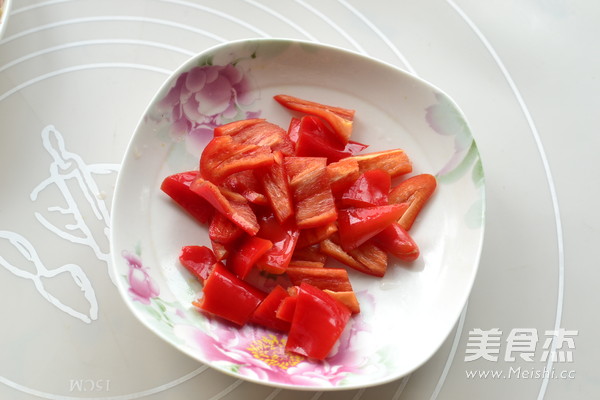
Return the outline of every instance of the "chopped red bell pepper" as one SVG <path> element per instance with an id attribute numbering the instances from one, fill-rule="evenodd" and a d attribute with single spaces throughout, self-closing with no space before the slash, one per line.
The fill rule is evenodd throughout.
<path id="1" fill-rule="evenodd" d="M 288 136 L 291 141 L 295 144 L 297 141 L 299 134 L 300 122 L 300 118 L 294 117 L 292 117 L 288 128 Z"/>
<path id="2" fill-rule="evenodd" d="M 339 217 L 338 222 L 339 234 L 341 246 L 347 251 L 354 249 L 376 235 L 392 223 L 398 220 L 404 209 L 401 205 L 391 204 L 393 205 L 387 205 L 367 207 L 356 207 L 343 209 L 338 212 Z"/>
<path id="3" fill-rule="evenodd" d="M 179 258 L 182 265 L 201 282 L 204 282 L 208 277 L 217 260 L 212 250 L 205 246 L 190 245 L 192 246 L 184 246 L 181 250 Z"/>
<path id="4" fill-rule="evenodd" d="M 297 246 L 293 254 L 292 260 L 305 261 L 311 261 L 325 263 L 327 258 L 327 256 L 321 253 L 318 244 L 307 246 L 300 248 Z"/>
<path id="5" fill-rule="evenodd" d="M 330 106 L 310 101 L 287 95 L 277 95 L 273 98 L 286 108 L 315 116 L 321 117 L 331 125 L 338 141 L 343 144 L 346 144 L 351 136 L 354 116 L 355 111 L 350 109 Z"/>
<path id="6" fill-rule="evenodd" d="M 214 184 L 202 178 L 199 178 L 191 184 L 190 189 L 195 193 L 207 200 L 214 208 L 250 235 L 255 235 L 259 229 L 259 225 L 255 214 L 248 204 L 247 200 L 242 196 L 218 187 Z"/>
<path id="7" fill-rule="evenodd" d="M 389 202 L 397 204 L 407 204 L 408 207 L 399 220 L 399 224 L 407 231 L 411 228 L 416 218 L 435 190 L 437 185 L 436 179 L 433 175 L 427 174 L 420 174 L 407 179 L 391 190 L 389 196 Z"/>
<path id="8" fill-rule="evenodd" d="M 251 144 L 259 146 L 268 146 L 274 151 L 280 151 L 286 155 L 293 155 L 294 151 L 294 145 L 285 130 L 279 126 L 263 119 L 254 119 L 243 121 L 236 121 L 217 128 L 215 131 L 215 136 L 224 135 L 228 135 L 233 137 L 235 141 L 244 144 Z"/>
<path id="9" fill-rule="evenodd" d="M 260 229 L 257 235 L 272 242 L 273 246 L 261 257 L 256 261 L 256 267 L 261 270 L 274 274 L 281 274 L 285 272 L 293 255 L 299 235 L 299 232 L 292 220 L 285 223 L 281 224 L 273 214 L 267 214 L 260 217 L 259 221 Z"/>
<path id="10" fill-rule="evenodd" d="M 291 324 L 297 303 L 298 296 L 297 298 L 297 292 L 293 293 L 289 293 L 288 289 L 289 296 L 283 299 L 281 303 L 276 312 L 276 317 Z"/>
<path id="11" fill-rule="evenodd" d="M 394 149 L 392 150 L 388 150 L 364 154 L 355 155 L 348 158 L 346 160 L 352 159 L 357 161 L 360 173 L 370 170 L 376 169 L 380 169 L 385 171 L 393 178 L 412 172 L 412 163 L 404 150 L 398 149 Z"/>
<path id="12" fill-rule="evenodd" d="M 194 180 L 198 177 L 199 171 L 186 171 L 188 172 L 177 173 L 169 176 L 164 179 L 161 185 L 161 190 L 165 193 L 194 218 L 202 224 L 209 224 L 214 213 L 214 208 L 207 201 L 197 194 L 190 190 L 190 186 Z"/>
<path id="13" fill-rule="evenodd" d="M 344 330 L 350 317 L 351 313 L 347 307 L 323 291 L 307 283 L 302 283 L 299 288 L 295 309 L 286 344 L 286 350 L 315 359 L 321 360 L 326 358 Z"/>
<path id="14" fill-rule="evenodd" d="M 264 206 L 268 204 L 268 200 L 263 191 L 262 186 L 252 170 L 244 170 L 228 176 L 223 182 L 221 186 L 233 192 L 239 193 L 251 203 Z"/>
<path id="15" fill-rule="evenodd" d="M 212 314 L 239 325 L 244 325 L 250 318 L 255 310 L 267 295 L 240 279 L 225 267 L 222 263 L 218 262 L 204 283 L 203 292 L 203 296 L 193 304 L 201 309 Z"/>
<path id="16" fill-rule="evenodd" d="M 388 261 L 386 252 L 382 250 L 371 242 L 370 240 L 347 253 L 339 244 L 339 238 L 333 237 L 320 242 L 320 249 L 323 253 L 356 270 L 374 276 L 381 277 L 385 275 Z"/>
<path id="17" fill-rule="evenodd" d="M 271 148 L 267 146 L 261 146 L 253 144 L 246 144 L 235 141 L 231 136 L 216 136 L 206 146 L 202 152 L 199 164 L 201 175 L 204 179 L 216 184 L 220 184 L 230 175 L 237 172 L 245 170 L 268 166 L 274 162 Z"/>
<path id="18" fill-rule="evenodd" d="M 388 204 L 388 196 L 391 186 L 391 178 L 388 173 L 380 169 L 376 169 L 366 171 L 360 176 L 353 185 L 340 196 L 341 200 L 340 202 L 342 206 L 351 207 L 364 207 L 385 205 Z"/>
<path id="19" fill-rule="evenodd" d="M 334 163 L 329 164 L 327 167 L 327 172 L 330 180 L 330 184 L 333 195 L 337 198 L 355 182 L 360 175 L 358 161 L 352 158 L 346 158 Z"/>
<path id="20" fill-rule="evenodd" d="M 293 199 L 286 172 L 283 163 L 283 156 L 281 152 L 274 152 L 274 163 L 268 167 L 256 170 L 255 174 L 260 175 L 264 191 L 269 203 L 279 222 L 286 222 L 294 213 Z"/>
<path id="21" fill-rule="evenodd" d="M 209 226 L 208 233 L 211 241 L 225 245 L 233 242 L 242 236 L 244 232 L 239 226 L 235 224 L 229 219 L 219 212 L 216 212 Z"/>
<path id="22" fill-rule="evenodd" d="M 383 250 L 404 261 L 413 261 L 417 259 L 420 253 L 418 246 L 407 231 L 398 223 L 392 223 L 374 237 L 375 243 Z"/>
<path id="23" fill-rule="evenodd" d="M 245 239 L 237 251 L 232 254 L 228 260 L 227 264 L 236 275 L 241 279 L 245 279 L 254 265 L 267 251 L 273 247 L 273 243 L 269 240 L 256 236 L 250 236 Z"/>
<path id="24" fill-rule="evenodd" d="M 311 157 L 287 157 L 284 161 L 284 165 L 289 178 L 290 187 L 292 191 L 295 207 L 295 217 L 298 228 L 302 229 L 311 228 L 327 224 L 336 220 L 337 216 L 337 212 L 334 200 L 329 183 L 329 178 L 327 174 L 325 158 Z"/>
<path id="25" fill-rule="evenodd" d="M 334 268 L 296 267 L 292 267 L 290 266 L 286 272 L 289 277 L 291 282 L 294 286 L 298 286 L 303 282 L 308 283 L 322 290 L 327 289 L 335 291 L 353 291 L 352 286 L 349 279 L 347 270 L 344 268 Z"/>
<path id="26" fill-rule="evenodd" d="M 354 314 L 360 313 L 360 305 L 358 300 L 354 291 L 333 291 L 328 289 L 324 289 L 323 291 L 337 300 L 343 304 Z"/>
<path id="27" fill-rule="evenodd" d="M 327 158 L 328 163 L 335 162 L 358 153 L 369 146 L 353 141 L 349 141 L 345 144 L 340 143 L 336 138 L 335 134 L 329 125 L 326 124 L 321 118 L 310 115 L 306 115 L 301 118 L 298 130 L 298 137 L 296 143 L 296 155 L 300 156 L 323 157 Z"/>
<path id="28" fill-rule="evenodd" d="M 258 306 L 253 313 L 249 322 L 257 324 L 273 330 L 284 332 L 289 331 L 290 326 L 290 322 L 277 317 L 276 314 L 283 300 L 289 297 L 288 292 L 282 286 L 278 285 L 273 288 L 262 302 Z"/>
<path id="29" fill-rule="evenodd" d="M 316 244 L 329 237 L 333 234 L 338 231 L 338 227 L 336 222 L 331 222 L 324 225 L 318 227 L 306 229 L 302 229 L 299 236 L 297 246 L 298 250 L 299 249 L 310 246 Z"/>

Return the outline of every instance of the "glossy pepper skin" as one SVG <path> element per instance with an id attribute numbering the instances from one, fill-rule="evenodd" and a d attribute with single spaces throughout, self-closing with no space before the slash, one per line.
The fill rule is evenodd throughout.
<path id="1" fill-rule="evenodd" d="M 326 358 L 344 330 L 350 317 L 351 313 L 347 307 L 331 296 L 319 289 L 307 283 L 302 283 L 299 287 L 295 308 L 286 344 L 286 350 L 315 359 L 322 360 Z"/>
<path id="2" fill-rule="evenodd" d="M 191 184 L 195 181 L 199 174 L 199 171 L 188 171 L 184 172 L 178 173 L 166 177 L 161 184 L 161 190 L 174 200 L 182 208 L 201 224 L 209 224 L 214 213 L 214 209 L 208 201 L 204 199 L 199 195 L 193 192 L 190 188 Z"/>
<path id="3" fill-rule="evenodd" d="M 214 265 L 217 261 L 216 257 L 211 249 L 205 246 L 190 245 L 192 246 L 184 246 L 181 251 L 179 258 L 179 260 L 184 267 L 201 282 L 204 282 L 208 277 Z"/>
<path id="4" fill-rule="evenodd" d="M 203 293 L 203 297 L 193 303 L 202 310 L 217 316 L 241 326 L 248 322 L 255 310 L 267 295 L 240 279 L 233 273 L 226 268 L 222 263 L 218 262 L 204 283 Z"/>

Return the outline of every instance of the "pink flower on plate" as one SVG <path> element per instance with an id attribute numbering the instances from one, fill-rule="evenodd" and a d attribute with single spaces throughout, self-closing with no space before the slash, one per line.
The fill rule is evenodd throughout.
<path id="1" fill-rule="evenodd" d="M 133 299 L 139 301 L 144 304 L 150 304 L 150 299 L 159 296 L 159 288 L 158 286 L 148 273 L 147 269 L 142 264 L 139 258 L 127 252 L 123 252 L 123 256 L 129 265 L 129 269 L 127 277 L 130 288 L 128 292 L 132 295 Z"/>
<path id="2" fill-rule="evenodd" d="M 171 134 L 175 137 L 180 137 L 189 133 L 193 136 L 212 134 L 212 130 L 217 126 L 237 118 L 252 118 L 259 115 L 255 112 L 242 112 L 243 107 L 251 104 L 256 98 L 256 93 L 252 91 L 249 80 L 240 69 L 230 63 L 226 65 L 209 65 L 197 66 L 179 76 L 173 86 L 159 104 L 159 109 L 170 112 L 169 117 L 172 123 Z"/>
<path id="3" fill-rule="evenodd" d="M 217 321 L 209 317 L 208 331 L 187 325 L 176 325 L 173 332 L 188 345 L 201 351 L 205 359 L 218 365 L 223 362 L 232 363 L 231 369 L 243 376 L 266 381 L 304 386 L 337 386 L 351 373 L 358 373 L 364 361 L 350 348 L 352 337 L 364 328 L 360 323 L 348 330 L 327 360 L 321 361 L 310 360 L 302 356 L 285 351 L 286 336 L 257 326 L 247 325 L 241 328 Z"/>

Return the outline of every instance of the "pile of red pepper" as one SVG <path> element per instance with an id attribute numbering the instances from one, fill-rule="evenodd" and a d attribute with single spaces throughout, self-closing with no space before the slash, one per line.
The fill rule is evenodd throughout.
<path id="1" fill-rule="evenodd" d="M 216 128 L 212 139 L 202 152 L 198 170 L 175 174 L 164 179 L 161 189 L 198 221 L 207 226 L 212 248 L 193 245 L 182 247 L 180 262 L 203 283 L 203 296 L 193 304 L 201 310 L 239 325 L 254 323 L 288 334 L 285 350 L 316 359 L 324 359 L 338 339 L 352 314 L 361 310 L 345 268 L 325 266 L 328 256 L 358 271 L 379 277 L 385 274 L 390 256 L 410 263 L 420 255 L 418 247 L 408 232 L 416 217 L 435 189 L 436 181 L 432 175 L 423 174 L 401 179 L 412 171 L 412 163 L 402 149 L 363 153 L 367 145 L 350 140 L 355 110 L 329 106 L 285 95 L 277 95 L 274 100 L 295 113 L 287 130 L 263 119 L 251 119 L 233 122 Z"/>

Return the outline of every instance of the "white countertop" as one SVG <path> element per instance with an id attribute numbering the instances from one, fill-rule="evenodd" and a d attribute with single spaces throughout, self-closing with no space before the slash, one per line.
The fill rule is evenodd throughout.
<path id="1" fill-rule="evenodd" d="M 0 44 L 0 188 L 0 286 L 3 328 L 0 337 L 0 399 L 242 399 L 246 400 L 343 399 L 588 399 L 600 397 L 598 335 L 600 214 L 596 204 L 600 194 L 599 129 L 600 85 L 600 7 L 595 2 L 534 0 L 516 2 L 339 0 L 316 1 L 190 0 L 71 0 L 35 1 L 13 0 Z M 238 380 L 201 365 L 167 345 L 131 316 L 109 278 L 108 214 L 118 167 L 140 115 L 167 75 L 194 54 L 221 42 L 252 37 L 284 37 L 322 42 L 354 50 L 402 67 L 442 88 L 459 104 L 470 124 L 482 157 L 486 178 L 486 232 L 479 271 L 467 305 L 442 348 L 419 370 L 394 382 L 360 391 L 298 392 L 270 388 Z M 57 186 L 56 169 L 62 166 L 55 149 L 70 157 L 69 171 L 81 178 Z M 94 200 L 82 194 L 96 184 L 100 194 Z M 43 132 L 53 126 L 58 136 L 44 141 Z"/>

